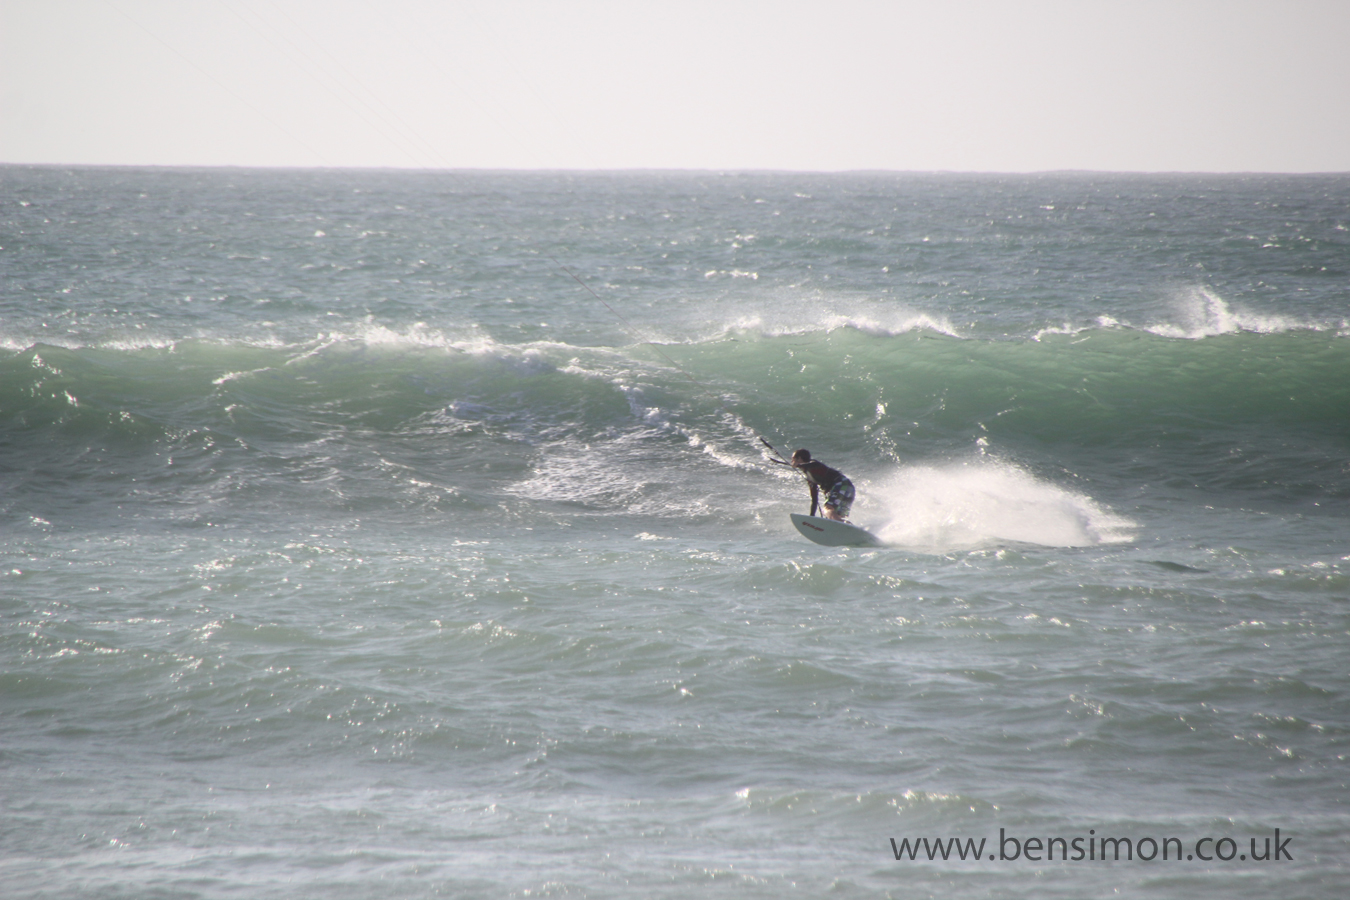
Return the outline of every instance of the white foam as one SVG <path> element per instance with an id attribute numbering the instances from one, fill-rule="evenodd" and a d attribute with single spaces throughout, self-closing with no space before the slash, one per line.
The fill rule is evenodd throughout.
<path id="1" fill-rule="evenodd" d="M 541 447 L 530 476 L 506 488 L 506 492 L 533 500 L 581 504 L 589 509 L 680 518 L 705 515 L 711 510 L 706 499 L 682 490 L 673 490 L 664 482 L 669 474 L 650 465 L 650 438 L 655 432 L 647 428 L 621 433 L 602 443 L 585 443 L 571 438 Z"/>
<path id="2" fill-rule="evenodd" d="M 212 381 L 212 384 L 218 386 L 264 372 L 271 371 L 271 367 L 263 367 L 244 371 L 236 371 L 228 372 Z"/>
<path id="3" fill-rule="evenodd" d="M 395 329 L 379 324 L 369 318 L 349 331 L 328 333 L 324 339 L 331 342 L 356 342 L 371 347 L 408 347 L 422 349 L 450 349 L 468 352 L 480 351 L 484 344 L 492 344 L 491 339 L 484 335 L 472 334 L 465 337 L 454 337 L 441 330 L 428 326 L 425 322 L 417 321 L 406 327 Z"/>
<path id="4" fill-rule="evenodd" d="M 396 350 L 439 350 L 476 357 L 489 357 L 511 363 L 522 364 L 531 369 L 551 369 L 550 357 L 577 354 L 579 347 L 554 341 L 536 341 L 518 344 L 503 343 L 481 330 L 476 324 L 467 326 L 468 334 L 452 334 L 419 322 L 403 328 L 396 329 L 368 320 L 353 327 L 321 333 L 304 342 L 283 345 L 282 349 L 301 351 L 287 362 L 294 363 L 316 356 L 333 347 L 351 347 Z"/>
<path id="5" fill-rule="evenodd" d="M 24 352 L 34 346 L 36 342 L 30 339 L 10 336 L 0 336 L 0 350 L 16 353 Z"/>
<path id="6" fill-rule="evenodd" d="M 909 310 L 893 310 L 881 315 L 828 313 L 775 310 L 774 311 L 743 315 L 720 326 L 717 336 L 738 332 L 756 333 L 768 337 L 780 337 L 819 333 L 829 333 L 842 329 L 852 329 L 877 336 L 890 337 L 916 331 L 930 331 L 952 337 L 960 336 L 947 318 Z"/>
<path id="7" fill-rule="evenodd" d="M 1044 337 L 1053 335 L 1074 336 L 1087 331 L 1103 329 L 1109 329 L 1121 327 L 1122 323 L 1110 316 L 1097 316 L 1093 325 L 1075 326 L 1070 323 L 1066 323 L 1062 326 L 1054 326 L 1043 328 L 1032 337 L 1034 341 L 1041 341 Z"/>
<path id="8" fill-rule="evenodd" d="M 1299 330 L 1321 331 L 1334 330 L 1340 336 L 1350 335 L 1350 320 L 1320 323 L 1286 316 L 1261 313 L 1231 304 L 1206 286 L 1186 288 L 1171 299 L 1172 311 L 1162 320 L 1139 326 L 1107 315 L 1098 316 L 1090 325 L 1077 325 L 1067 322 L 1060 326 L 1048 326 L 1039 330 L 1032 338 L 1037 341 L 1050 336 L 1075 336 L 1088 331 L 1121 328 L 1142 330 L 1162 337 L 1195 340 L 1222 335 L 1241 333 L 1273 334 Z"/>
<path id="9" fill-rule="evenodd" d="M 1175 301 L 1176 321 L 1158 323 L 1148 326 L 1145 330 L 1163 337 L 1194 339 L 1241 332 L 1278 333 L 1293 330 L 1323 330 L 1317 324 L 1284 316 L 1263 314 L 1233 306 L 1206 287 L 1195 287 L 1178 296 Z"/>
<path id="10" fill-rule="evenodd" d="M 867 490 L 869 508 L 879 505 L 884 509 L 883 524 L 872 526 L 886 543 L 937 551 L 973 548 L 1011 542 L 1057 547 L 1083 547 L 1131 540 L 1135 524 L 1100 507 L 1092 498 L 1046 482 L 1011 464 L 988 459 L 946 465 L 904 467 Z"/>

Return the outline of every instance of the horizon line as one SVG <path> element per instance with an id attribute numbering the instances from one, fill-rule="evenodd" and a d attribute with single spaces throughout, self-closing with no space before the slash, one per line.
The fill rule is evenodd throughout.
<path id="1" fill-rule="evenodd" d="M 313 165 L 214 163 L 120 163 L 0 161 L 0 167 L 11 168 L 227 170 L 401 173 L 430 174 L 483 173 L 502 174 L 693 174 L 732 175 L 755 174 L 813 175 L 1013 176 L 1052 175 L 1164 176 L 1169 175 L 1202 176 L 1325 176 L 1350 175 L 1350 170 L 1164 169 L 1109 169 L 1075 168 L 1019 169 L 903 169 L 869 168 L 824 169 L 757 167 L 663 167 L 656 166 L 570 167 L 457 166 L 433 167 L 383 165 Z"/>

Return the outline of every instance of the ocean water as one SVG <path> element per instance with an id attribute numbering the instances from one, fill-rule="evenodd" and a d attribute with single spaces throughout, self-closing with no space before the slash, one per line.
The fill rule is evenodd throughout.
<path id="1" fill-rule="evenodd" d="M 381 172 L 30 168 L 0 167 L 0 876 L 9 898 L 823 897 L 1345 897 L 1350 879 L 1350 176 L 1247 176 Z M 824 549 L 798 537 L 787 518 L 810 502 L 800 478 L 771 462 L 761 437 L 784 453 L 805 446 L 858 485 L 853 519 L 884 537 L 879 549 Z"/>

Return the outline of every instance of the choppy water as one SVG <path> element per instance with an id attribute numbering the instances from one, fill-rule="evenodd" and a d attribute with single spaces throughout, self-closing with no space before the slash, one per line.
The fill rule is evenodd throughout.
<path id="1" fill-rule="evenodd" d="M 753 175 L 290 172 L 2 167 L 0 181 L 0 880 L 14 897 L 1077 897 L 1107 894 L 1343 897 L 1346 889 L 1350 715 L 1350 177 Z M 1075 861 L 896 859 L 890 839 L 987 838 L 983 858 L 1013 849 L 999 837 L 1176 839 L 1231 838 L 1244 856 L 1279 828 L 1291 860 Z M 887 538 L 881 550 L 830 550 L 805 543 L 786 521 L 809 502 L 802 483 L 766 459 L 759 435 L 786 452 L 804 445 L 859 485 L 853 519 Z"/>

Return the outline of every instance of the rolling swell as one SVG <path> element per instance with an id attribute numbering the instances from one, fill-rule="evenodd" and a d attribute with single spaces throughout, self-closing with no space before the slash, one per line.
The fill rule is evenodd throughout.
<path id="1" fill-rule="evenodd" d="M 688 382 L 673 391 L 669 372 L 614 351 L 555 344 L 499 345 L 486 338 L 457 345 L 328 337 L 309 344 L 269 347 L 185 340 L 167 347 L 107 348 L 36 346 L 0 361 L 1 461 L 11 483 L 6 502 L 11 511 L 46 517 L 53 512 L 43 497 L 59 494 L 67 512 L 121 499 L 134 511 L 167 510 L 174 516 L 198 521 L 261 508 L 283 513 L 301 510 L 356 513 L 447 508 L 511 509 L 517 498 L 549 501 L 554 468 L 562 462 L 623 469 L 610 483 L 615 489 L 587 492 L 557 485 L 557 494 L 611 511 L 636 504 L 661 507 L 665 500 L 641 500 L 651 472 L 679 462 L 671 448 L 688 444 L 675 418 Z"/>
<path id="2" fill-rule="evenodd" d="M 692 371 L 714 372 L 752 391 L 757 399 L 786 409 L 827 391 L 834 402 L 820 404 L 806 414 L 815 419 L 834 407 L 853 420 L 882 402 L 890 413 L 937 432 L 954 433 L 982 426 L 1046 441 L 1119 442 L 1123 435 L 1152 433 L 1160 416 L 1178 421 L 1194 420 L 1195 428 L 1260 425 L 1305 429 L 1342 437 L 1350 435 L 1350 424 L 1339 413 L 1350 399 L 1350 342 L 1325 332 L 1303 331 L 1274 334 L 1235 333 L 1188 341 L 1125 329 L 1103 329 L 1077 335 L 1050 335 L 1037 340 L 971 340 L 919 332 L 884 336 L 846 327 L 824 333 L 723 340 L 672 350 Z"/>
<path id="3" fill-rule="evenodd" d="M 1037 340 L 969 340 L 923 332 L 883 335 L 847 328 L 823 333 L 730 340 L 675 350 L 692 371 L 716 371 L 748 392 L 741 398 L 755 427 L 853 456 L 853 465 L 867 465 L 854 446 L 863 438 L 871 455 L 896 462 L 995 453 L 1038 468 L 1060 466 L 1130 472 L 1132 477 L 1163 478 L 1223 491 L 1256 491 L 1289 497 L 1350 496 L 1350 482 L 1342 462 L 1350 432 L 1350 342 L 1332 333 L 1309 330 L 1262 334 L 1244 332 L 1187 340 L 1122 328 L 1105 328 L 1075 335 L 1049 335 Z"/>
<path id="4" fill-rule="evenodd" d="M 188 339 L 165 347 L 33 347 L 0 361 L 1 456 L 12 484 L 8 506 L 27 489 L 43 494 L 54 484 L 83 483 L 83 496 L 122 494 L 194 519 L 239 503 L 334 506 L 352 511 L 466 505 L 479 509 L 558 500 L 604 510 L 715 512 L 705 499 L 680 491 L 681 476 L 711 480 L 737 506 L 753 502 L 748 470 L 761 467 L 755 434 L 814 447 L 864 476 L 898 464 L 931 464 L 991 455 L 1043 473 L 1067 466 L 1101 476 L 1162 479 L 1177 486 L 1292 502 L 1350 496 L 1350 477 L 1340 460 L 1350 432 L 1350 342 L 1328 331 L 1236 332 L 1189 340 L 1118 327 L 1016 340 L 972 340 L 921 330 L 890 333 L 842 327 L 781 335 L 741 330 L 686 344 L 597 348 L 558 343 L 499 344 L 490 340 L 384 340 L 328 335 L 302 345 L 262 346 Z"/>

